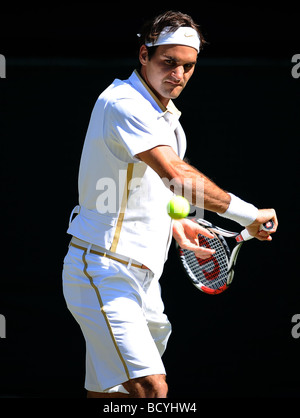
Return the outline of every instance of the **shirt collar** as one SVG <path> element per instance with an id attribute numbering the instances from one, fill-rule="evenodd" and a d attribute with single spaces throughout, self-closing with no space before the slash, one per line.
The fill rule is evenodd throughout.
<path id="1" fill-rule="evenodd" d="M 178 120 L 182 113 L 177 109 L 172 100 L 170 100 L 167 107 L 164 106 L 149 87 L 136 69 L 132 74 L 129 79 L 132 84 L 136 89 L 140 93 L 151 102 L 151 104 L 162 114 L 159 116 L 164 116 L 168 112 L 174 115 Z"/>

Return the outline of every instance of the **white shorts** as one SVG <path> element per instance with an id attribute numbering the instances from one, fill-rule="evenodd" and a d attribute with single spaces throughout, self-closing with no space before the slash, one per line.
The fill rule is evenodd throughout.
<path id="1" fill-rule="evenodd" d="M 162 301 L 159 282 L 150 270 L 127 266 L 117 261 L 91 253 L 87 251 L 70 246 L 64 261 L 63 278 L 63 291 L 67 306 L 81 327 L 86 343 L 86 373 L 85 388 L 90 391 L 103 392 L 124 391 L 119 385 L 131 379 L 156 374 L 166 374 L 161 358 L 165 350 L 171 331 L 171 326 L 167 317 L 163 312 L 164 306 Z"/>

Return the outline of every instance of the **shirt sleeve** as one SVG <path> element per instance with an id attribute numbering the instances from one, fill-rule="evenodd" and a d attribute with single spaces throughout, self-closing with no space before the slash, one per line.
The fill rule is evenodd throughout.
<path id="1" fill-rule="evenodd" d="M 159 145 L 172 145 L 171 137 L 174 133 L 165 119 L 157 113 L 152 110 L 150 103 L 148 107 L 140 106 L 136 100 L 129 98 L 125 98 L 117 101 L 109 105 L 105 121 L 105 140 L 107 145 L 118 157 L 122 159 L 122 148 L 134 162 L 140 161 L 135 156 L 140 153 L 146 151 Z"/>

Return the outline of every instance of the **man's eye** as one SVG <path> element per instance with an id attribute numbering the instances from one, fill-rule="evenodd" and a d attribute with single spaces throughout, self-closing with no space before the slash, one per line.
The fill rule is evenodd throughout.
<path id="1" fill-rule="evenodd" d="M 165 63 L 168 65 L 174 65 L 174 61 L 172 60 L 165 60 Z"/>

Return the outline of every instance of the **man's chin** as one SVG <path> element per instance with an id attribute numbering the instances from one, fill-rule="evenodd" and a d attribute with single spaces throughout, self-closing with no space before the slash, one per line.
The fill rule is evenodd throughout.
<path id="1" fill-rule="evenodd" d="M 183 89 L 183 87 L 178 87 L 174 88 L 171 92 L 170 90 L 167 95 L 169 97 L 167 98 L 173 100 L 176 99 L 180 95 Z"/>

